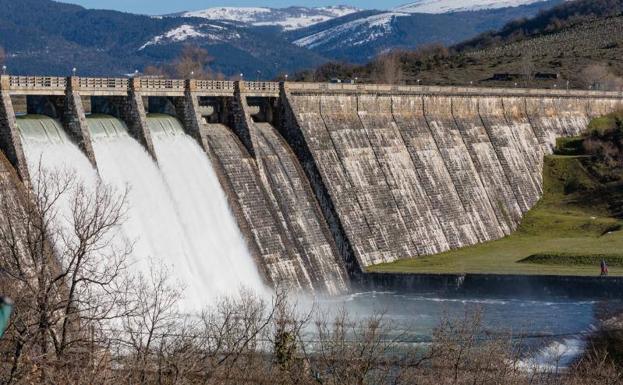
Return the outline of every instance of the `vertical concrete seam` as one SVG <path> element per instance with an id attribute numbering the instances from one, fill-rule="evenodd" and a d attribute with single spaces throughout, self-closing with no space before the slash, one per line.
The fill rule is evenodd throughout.
<path id="1" fill-rule="evenodd" d="M 340 257 L 340 261 L 347 274 L 346 278 L 354 280 L 360 277 L 362 272 L 361 264 L 357 257 L 353 244 L 345 229 L 324 177 L 320 170 L 306 141 L 304 132 L 301 128 L 296 115 L 290 102 L 292 95 L 287 92 L 282 82 L 281 100 L 284 111 L 282 118 L 285 122 L 281 128 L 295 149 L 294 154 L 298 160 L 297 164 L 303 174 L 307 176 L 304 180 L 314 196 L 317 209 L 324 219 L 323 229 L 326 233 L 326 238 L 332 240 L 331 244 L 336 250 L 336 255 Z M 291 130 L 286 126 L 289 118 L 294 126 Z M 319 101 L 318 106 L 319 115 L 321 120 Z M 299 133 L 300 137 L 296 135 L 295 131 Z"/>
<path id="2" fill-rule="evenodd" d="M 301 265 L 301 255 L 300 248 L 295 241 L 292 233 L 287 225 L 282 222 L 288 221 L 277 204 L 277 208 L 270 196 L 274 197 L 273 193 L 263 180 L 260 173 L 262 173 L 254 143 L 252 130 L 255 130 L 254 123 L 248 112 L 248 106 L 239 88 L 233 101 L 237 103 L 237 107 L 232 109 L 232 113 L 237 116 L 233 117 L 237 125 L 236 131 L 244 130 L 234 134 L 238 139 L 240 143 L 245 147 L 250 155 L 250 159 L 254 161 L 255 168 L 253 174 L 255 182 L 260 190 L 262 197 L 267 203 L 268 210 L 276 227 L 279 232 L 283 243 L 286 248 L 282 252 L 292 261 L 296 261 L 299 270 L 304 270 L 305 266 Z M 246 137 L 249 143 L 245 145 L 241 136 Z M 314 288 L 313 282 L 307 281 L 311 288 Z M 302 275 L 309 276 L 301 272 Z M 276 197 L 273 201 L 277 202 Z"/>
<path id="3" fill-rule="evenodd" d="M 539 188 L 540 184 L 538 183 L 538 179 L 535 179 L 534 172 L 538 171 L 534 169 L 534 165 L 532 165 L 530 161 L 530 157 L 528 153 L 529 149 L 524 148 L 521 145 L 520 150 L 526 162 L 529 167 L 530 175 L 530 179 L 537 194 L 541 195 L 541 188 Z M 507 113 L 507 109 L 504 102 L 504 97 L 500 96 L 499 98 L 502 105 L 503 116 L 508 126 L 512 129 L 510 133 L 515 133 L 514 126 L 509 118 Z M 518 132 L 517 135 L 523 135 L 522 133 Z"/>
<path id="4" fill-rule="evenodd" d="M 439 154 L 443 161 L 444 168 L 446 172 L 450 177 L 451 184 L 454 191 L 461 205 L 462 210 L 465 215 L 469 215 L 464 202 L 458 190 L 449 170 L 445 159 L 441 153 L 439 145 L 431 127 L 426 106 L 425 98 L 431 96 L 422 96 L 422 109 L 425 122 L 435 145 L 438 154 Z M 479 232 L 475 229 L 473 224 L 471 220 L 466 221 L 468 222 L 473 234 L 477 239 Z"/>
<path id="5" fill-rule="evenodd" d="M 498 150 L 491 138 L 491 135 L 488 128 L 486 123 L 482 116 L 481 109 L 481 98 L 477 98 L 477 111 L 479 119 L 483 127 L 489 141 L 494 151 L 494 154 L 499 165 L 508 183 L 509 188 L 513 194 L 515 198 L 515 202 L 519 209 L 521 214 L 521 208 L 517 194 L 516 189 L 512 187 L 512 182 L 507 170 L 502 164 Z M 519 222 L 514 225 L 519 226 Z"/>
<path id="6" fill-rule="evenodd" d="M 415 165 L 414 154 L 408 149 L 407 142 L 404 137 L 402 130 L 396 119 L 395 114 L 396 116 L 394 105 L 394 96 L 391 96 L 391 108 L 392 120 L 398 129 L 397 130 L 399 136 L 404 147 L 409 157 L 411 165 L 416 172 L 413 172 L 418 182 L 421 186 L 420 176 Z M 431 217 L 437 222 L 437 226 L 441 231 L 444 239 L 449 250 L 450 246 L 447 232 L 444 226 L 439 222 L 438 218 L 434 215 L 433 211 L 433 204 L 431 199 L 424 189 L 421 189 L 428 206 L 431 213 Z M 440 251 L 443 251 L 443 247 L 440 245 L 438 245 Z"/>
<path id="7" fill-rule="evenodd" d="M 312 202 L 311 203 L 323 235 L 331 249 L 335 261 L 340 269 L 341 269 L 340 274 L 346 285 L 348 285 L 348 276 L 344 265 L 340 258 L 340 254 L 337 249 L 336 242 L 329 229 L 329 226 L 323 214 L 317 199 L 312 188 L 305 172 L 302 167 L 298 158 L 285 138 L 275 128 L 275 134 L 277 139 L 281 144 L 284 149 L 289 155 L 293 161 L 293 164 L 303 186 L 302 187 L 307 193 Z"/>
<path id="8" fill-rule="evenodd" d="M 283 204 L 281 199 L 277 199 L 276 193 L 272 192 L 279 209 L 283 214 L 284 220 L 288 231 L 293 235 L 293 244 L 298 248 L 300 257 L 306 265 L 306 271 L 308 276 L 311 276 L 310 285 L 316 289 L 318 289 L 315 285 L 321 285 L 326 286 L 325 281 L 322 276 L 319 275 L 320 272 L 313 268 L 316 263 L 309 258 L 306 248 L 301 239 L 299 238 L 294 230 L 294 226 L 290 217 L 287 213 L 287 207 Z M 282 159 L 278 156 L 278 151 L 264 133 L 262 129 L 258 129 L 258 142 L 263 141 L 265 146 L 267 146 L 278 161 L 279 167 L 286 176 L 289 185 L 293 186 L 294 184 L 284 165 Z M 273 190 L 273 186 L 277 186 L 278 184 L 272 173 L 265 170 L 264 173 L 268 183 L 267 189 Z M 258 162 L 263 164 L 262 161 Z"/>
<path id="9" fill-rule="evenodd" d="M 377 166 L 383 176 L 383 179 L 392 199 L 394 209 L 400 220 L 405 231 L 409 236 L 411 246 L 415 251 L 416 256 L 420 255 L 417 249 L 417 243 L 407 226 L 404 218 L 399 208 L 398 202 L 389 182 L 389 178 L 382 166 L 382 163 L 376 150 L 370 139 L 367 128 L 360 115 L 361 109 L 359 99 L 361 94 L 357 94 L 355 97 L 357 101 L 356 106 L 356 113 L 359 123 L 367 141 L 367 143 L 372 151 Z M 398 247 L 398 245 L 394 245 L 394 247 Z M 377 99 L 378 95 L 376 95 Z"/>
<path id="10" fill-rule="evenodd" d="M 474 157 L 469 149 L 464 137 L 460 129 L 454 113 L 454 99 L 452 96 L 450 99 L 450 114 L 452 117 L 455 126 L 461 138 L 461 141 L 468 154 L 473 169 L 478 179 L 479 184 L 481 189 L 484 193 L 489 203 L 491 211 L 499 229 L 503 234 L 505 233 L 502 228 L 501 221 L 494 207 L 491 196 L 490 198 L 488 189 L 486 189 L 481 176 L 476 167 L 476 163 Z"/>
<path id="11" fill-rule="evenodd" d="M 354 185 L 351 177 L 344 166 L 344 162 L 336 146 L 333 138 L 328 128 L 322 109 L 322 95 L 318 98 L 319 100 L 319 114 L 328 137 L 331 142 L 331 145 L 338 159 L 343 173 L 349 185 L 349 190 L 354 191 L 355 200 L 359 209 L 359 213 L 365 213 L 359 195 L 360 192 L 358 190 Z M 374 239 L 374 232 L 370 223 L 366 215 L 362 215 L 367 228 L 371 239 Z M 375 241 L 375 248 L 374 252 L 379 252 L 381 251 Z M 366 265 L 360 259 L 359 263 L 362 270 Z"/>

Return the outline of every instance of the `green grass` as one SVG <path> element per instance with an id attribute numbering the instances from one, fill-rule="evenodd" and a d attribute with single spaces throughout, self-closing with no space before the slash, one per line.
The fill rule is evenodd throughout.
<path id="1" fill-rule="evenodd" d="M 623 111 L 617 111 L 607 115 L 593 119 L 589 124 L 588 128 L 589 132 L 591 131 L 602 132 L 616 128 L 617 122 L 623 120 Z"/>
<path id="2" fill-rule="evenodd" d="M 555 253 L 537 253 L 518 261 L 518 263 L 528 263 L 548 265 L 559 265 L 561 264 L 573 266 L 594 266 L 599 265 L 602 260 L 605 260 L 609 267 L 623 267 L 623 254 L 599 254 L 587 255 L 577 254 Z"/>
<path id="3" fill-rule="evenodd" d="M 623 211 L 623 180 L 604 184 L 596 173 L 600 168 L 590 156 L 576 155 L 568 156 L 552 155 L 545 158 L 543 175 L 544 196 L 533 209 L 528 212 L 516 232 L 502 239 L 430 256 L 401 260 L 393 263 L 371 266 L 367 271 L 376 272 L 422 273 L 471 273 L 581 275 L 595 276 L 599 274 L 599 262 L 603 257 L 610 261 L 610 275 L 623 276 L 623 221 L 620 215 Z M 564 153 L 581 153 L 577 138 L 559 142 Z"/>

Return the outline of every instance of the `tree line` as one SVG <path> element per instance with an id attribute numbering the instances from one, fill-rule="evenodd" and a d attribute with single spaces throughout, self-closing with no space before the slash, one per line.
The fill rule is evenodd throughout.
<path id="1" fill-rule="evenodd" d="M 482 321 L 483 314 L 477 311 L 456 319 L 445 318 L 440 321 L 427 344 L 414 342 L 407 332 L 395 333 L 395 327 L 381 312 L 365 318 L 354 318 L 342 309 L 328 315 L 315 307 L 301 308 L 285 289 L 277 288 L 271 299 L 243 290 L 191 315 L 182 311 L 183 286 L 173 280 L 168 270 L 154 261 L 148 272 L 136 273 L 129 267 L 133 241 L 122 237 L 120 229 L 127 217 L 127 194 L 100 183 L 95 186 L 86 185 L 71 173 L 45 169 L 41 164 L 34 174 L 31 190 L 10 194 L 6 188 L 0 195 L 0 291 L 15 299 L 15 311 L 4 338 L 0 342 L 0 384 L 82 384 L 97 385 L 120 384 L 221 385 L 232 384 L 335 385 L 468 384 L 553 385 L 616 384 L 622 380 L 621 362 L 613 359 L 609 350 L 590 344 L 586 356 L 567 371 L 561 370 L 556 361 L 544 368 L 525 359 L 532 354 L 520 335 L 487 333 Z"/>

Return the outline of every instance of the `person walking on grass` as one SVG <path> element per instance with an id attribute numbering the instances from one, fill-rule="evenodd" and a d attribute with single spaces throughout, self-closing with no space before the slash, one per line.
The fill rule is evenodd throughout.
<path id="1" fill-rule="evenodd" d="M 601 276 L 608 276 L 608 267 L 606 262 L 605 259 L 602 259 L 601 262 L 600 267 L 601 265 Z"/>

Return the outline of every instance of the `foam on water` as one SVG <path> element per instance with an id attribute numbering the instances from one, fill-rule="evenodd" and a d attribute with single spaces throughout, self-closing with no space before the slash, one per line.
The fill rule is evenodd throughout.
<path id="1" fill-rule="evenodd" d="M 540 350 L 535 354 L 519 362 L 519 367 L 524 370 L 528 371 L 549 372 L 555 372 L 564 370 L 572 365 L 574 361 L 578 359 L 585 350 L 586 346 L 586 342 L 580 335 L 576 338 L 567 338 L 560 341 L 554 341 Z"/>

